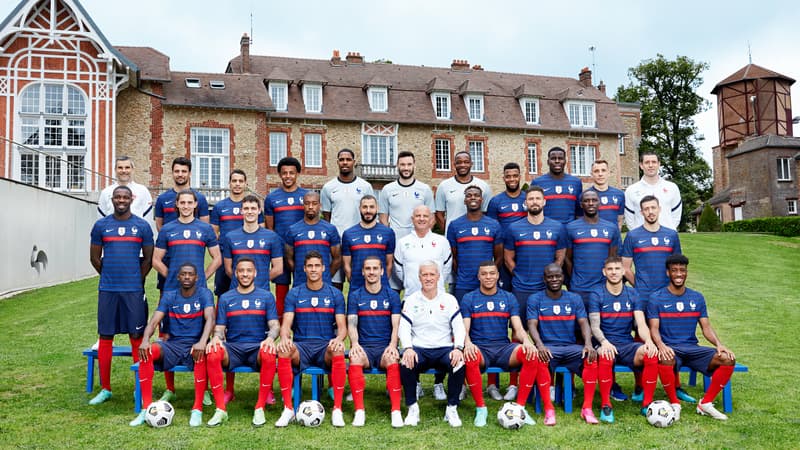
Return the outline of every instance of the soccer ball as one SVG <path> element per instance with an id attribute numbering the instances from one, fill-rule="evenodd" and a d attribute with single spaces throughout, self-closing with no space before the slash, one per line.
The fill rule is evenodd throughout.
<path id="1" fill-rule="evenodd" d="M 659 428 L 665 428 L 671 426 L 675 420 L 675 413 L 670 403 L 663 400 L 657 400 L 659 401 L 654 401 L 647 407 L 646 416 L 648 422 L 652 425 Z"/>
<path id="2" fill-rule="evenodd" d="M 309 400 L 301 402 L 296 413 L 296 420 L 302 425 L 308 427 L 318 427 L 324 421 L 325 415 L 325 411 L 323 405 L 319 402 L 315 400 Z"/>
<path id="3" fill-rule="evenodd" d="M 168 402 L 159 400 L 152 403 L 146 408 L 145 419 L 146 423 L 152 427 L 157 428 L 166 427 L 170 425 L 175 413 L 173 406 Z"/>
<path id="4" fill-rule="evenodd" d="M 505 429 L 519 429 L 525 424 L 526 412 L 522 406 L 514 402 L 506 402 L 500 409 L 497 414 L 498 423 Z"/>

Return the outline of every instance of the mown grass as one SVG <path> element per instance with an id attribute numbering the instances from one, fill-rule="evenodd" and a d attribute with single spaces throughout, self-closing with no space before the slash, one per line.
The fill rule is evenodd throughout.
<path id="1" fill-rule="evenodd" d="M 687 404 L 681 421 L 670 429 L 654 429 L 637 414 L 639 408 L 630 402 L 615 403 L 617 421 L 614 425 L 589 426 L 582 423 L 577 413 L 566 415 L 559 409 L 557 426 L 551 429 L 540 424 L 514 432 L 503 430 L 493 421 L 484 430 L 472 427 L 473 401 L 465 400 L 460 409 L 464 427 L 453 430 L 442 421 L 444 406 L 427 396 L 421 401 L 422 421 L 419 427 L 394 430 L 390 426 L 382 377 L 367 377 L 367 427 L 334 429 L 328 421 L 319 429 L 305 429 L 295 425 L 279 430 L 269 426 L 255 430 L 250 424 L 257 383 L 257 376 L 242 374 L 237 377 L 237 398 L 229 407 L 231 421 L 217 429 L 187 427 L 193 392 L 189 374 L 177 374 L 177 413 L 174 424 L 167 429 L 131 428 L 126 424 L 132 417 L 132 379 L 127 358 L 115 359 L 112 376 L 114 399 L 94 408 L 86 404 L 91 395 L 84 392 L 86 360 L 79 353 L 95 340 L 96 278 L 29 292 L 0 302 L 0 329 L 5 330 L 0 345 L 0 447 L 60 448 L 69 447 L 94 448 L 361 448 L 370 447 L 437 448 L 515 448 L 532 447 L 575 448 L 641 448 L 645 447 L 696 448 L 796 448 L 800 442 L 800 402 L 793 374 L 800 346 L 794 335 L 800 316 L 800 240 L 770 236 L 726 233 L 681 235 L 684 251 L 691 259 L 688 285 L 705 293 L 713 324 L 724 341 L 750 369 L 750 374 L 734 374 L 734 411 L 725 423 L 694 415 Z M 622 375 L 619 380 L 627 392 L 632 388 L 632 376 Z M 269 423 L 279 416 L 278 405 L 267 409 Z M 151 280 L 147 286 L 153 309 L 156 292 Z M 345 404 L 345 420 L 352 420 L 352 404 Z M 502 403 L 488 400 L 492 414 Z M 162 378 L 157 375 L 156 396 L 163 387 Z M 698 397 L 702 387 L 686 387 Z M 122 345 L 128 340 L 121 336 L 117 342 Z M 206 408 L 206 420 L 211 416 L 211 408 Z M 332 403 L 326 399 L 322 402 L 329 409 Z"/>

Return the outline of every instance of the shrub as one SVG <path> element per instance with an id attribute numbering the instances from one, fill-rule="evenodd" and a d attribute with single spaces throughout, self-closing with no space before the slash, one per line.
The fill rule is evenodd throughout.
<path id="1" fill-rule="evenodd" d="M 702 232 L 719 232 L 721 229 L 721 223 L 715 212 L 707 202 L 704 206 L 700 216 L 699 223 L 697 227 L 697 231 Z"/>
<path id="2" fill-rule="evenodd" d="M 800 217 L 794 216 L 787 216 L 783 217 L 769 217 L 736 221 L 725 223 L 721 229 L 725 232 L 745 232 L 768 233 L 789 237 L 800 236 Z"/>

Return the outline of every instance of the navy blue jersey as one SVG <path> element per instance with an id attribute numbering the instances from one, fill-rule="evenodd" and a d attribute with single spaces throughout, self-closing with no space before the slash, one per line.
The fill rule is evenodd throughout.
<path id="1" fill-rule="evenodd" d="M 384 268 L 384 274 L 381 282 L 388 285 L 388 274 L 386 270 L 386 255 L 394 254 L 395 248 L 395 234 L 393 230 L 383 224 L 377 223 L 371 228 L 365 228 L 359 223 L 344 231 L 342 238 L 342 255 L 351 257 L 351 271 L 350 290 L 363 287 L 365 283 L 362 272 L 363 264 L 366 258 L 370 256 L 375 256 L 379 257 Z"/>
<path id="2" fill-rule="evenodd" d="M 234 289 L 239 285 L 235 275 L 236 263 L 243 257 L 250 257 L 255 261 L 257 273 L 255 283 L 257 287 L 269 290 L 270 286 L 269 276 L 272 258 L 283 257 L 284 249 L 282 240 L 273 231 L 260 227 L 254 233 L 247 232 L 242 228 L 228 233 L 222 240 L 225 244 L 223 246 L 223 257 L 232 260 L 232 267 L 233 271 L 230 288 Z"/>
<path id="3" fill-rule="evenodd" d="M 561 291 L 560 299 L 551 299 L 547 295 L 545 290 L 531 295 L 528 300 L 527 307 L 527 316 L 528 320 L 534 319 L 538 321 L 539 334 L 542 341 L 545 345 L 565 345 L 576 344 L 576 330 L 580 328 L 576 320 L 588 318 L 581 297 L 577 294 L 566 291 Z"/>
<path id="4" fill-rule="evenodd" d="M 294 192 L 288 192 L 279 187 L 269 193 L 264 201 L 264 215 L 273 217 L 273 229 L 285 243 L 285 235 L 288 231 L 289 227 L 295 223 L 302 220 L 304 215 L 303 198 L 307 191 L 299 186 Z M 291 275 L 287 269 L 285 272 L 273 281 L 277 284 L 289 285 L 291 279 Z"/>
<path id="5" fill-rule="evenodd" d="M 186 298 L 181 295 L 181 290 L 165 291 L 156 309 L 168 316 L 170 339 L 185 339 L 198 340 L 202 335 L 205 322 L 204 317 L 204 309 L 208 307 L 214 307 L 214 296 L 210 290 L 198 284 L 194 294 Z"/>
<path id="6" fill-rule="evenodd" d="M 589 224 L 582 218 L 570 222 L 566 227 L 568 238 L 568 246 L 572 248 L 572 262 L 573 266 L 570 286 L 570 290 L 588 292 L 598 287 L 604 280 L 602 272 L 604 261 L 609 255 L 609 249 L 614 246 L 620 247 L 620 234 L 617 224 L 601 220 L 596 224 Z"/>
<path id="7" fill-rule="evenodd" d="M 575 219 L 579 214 L 580 206 L 578 202 L 578 196 L 583 190 L 582 182 L 576 177 L 565 173 L 562 179 L 554 179 L 549 172 L 532 180 L 530 184 L 532 186 L 537 185 L 543 189 L 546 202 L 544 209 L 544 215 L 549 218 L 556 220 L 564 224 L 568 223 Z"/>
<path id="8" fill-rule="evenodd" d="M 330 271 L 331 259 L 331 248 L 340 245 L 340 237 L 336 228 L 328 222 L 320 219 L 316 224 L 310 225 L 303 220 L 297 222 L 290 227 L 285 240 L 286 244 L 294 249 L 294 261 L 293 286 L 300 286 L 305 284 L 306 280 L 304 269 L 304 259 L 306 254 L 313 250 L 320 252 L 323 258 L 324 269 L 323 278 L 324 283 L 330 283 L 332 275 Z"/>
<path id="9" fill-rule="evenodd" d="M 565 249 L 568 245 L 566 230 L 562 224 L 552 219 L 546 218 L 540 225 L 531 224 L 528 220 L 522 220 L 512 223 L 505 234 L 504 243 L 504 249 L 515 251 L 515 260 L 516 266 L 513 273 L 512 284 L 514 289 L 531 292 L 545 289 L 543 275 L 545 266 L 555 261 L 555 254 L 557 250 Z"/>
<path id="10" fill-rule="evenodd" d="M 102 267 L 98 289 L 102 291 L 115 292 L 142 292 L 143 288 L 141 270 L 140 253 L 143 248 L 153 246 L 153 234 L 149 224 L 143 219 L 132 214 L 128 220 L 121 221 L 116 219 L 114 215 L 109 215 L 97 221 L 94 225 L 91 232 L 91 245 L 102 245 Z"/>
<path id="11" fill-rule="evenodd" d="M 645 302 L 655 290 L 665 287 L 669 284 L 669 279 L 666 273 L 666 260 L 670 255 L 682 252 L 678 233 L 674 230 L 660 225 L 659 231 L 651 232 L 641 227 L 635 228 L 627 233 L 620 253 L 622 257 L 632 258 L 635 269 L 635 287 Z"/>
<path id="12" fill-rule="evenodd" d="M 373 294 L 362 288 L 349 291 L 347 305 L 347 315 L 358 315 L 358 341 L 361 346 L 388 346 L 391 340 L 392 328 L 391 316 L 395 314 L 399 315 L 401 311 L 401 304 L 399 295 L 386 284 L 382 284 L 381 289 L 378 293 Z"/>
<path id="13" fill-rule="evenodd" d="M 516 221 L 527 217 L 527 212 L 525 204 L 526 195 L 523 191 L 515 198 L 511 198 L 505 190 L 492 198 L 489 203 L 487 209 L 486 214 L 490 217 L 498 221 L 502 227 L 503 231 L 506 231 L 509 225 Z"/>
<path id="14" fill-rule="evenodd" d="M 337 336 L 336 315 L 345 315 L 345 303 L 343 293 L 326 282 L 320 290 L 312 290 L 304 283 L 293 288 L 286 294 L 284 309 L 284 313 L 295 313 L 292 325 L 293 340 L 297 342 L 319 340 L 329 341 Z"/>
<path id="15" fill-rule="evenodd" d="M 686 287 L 684 294 L 679 296 L 673 294 L 665 287 L 652 293 L 647 304 L 647 319 L 659 319 L 659 333 L 663 342 L 667 345 L 697 345 L 696 328 L 700 319 L 708 317 L 705 299 L 702 294 Z"/>
<path id="16" fill-rule="evenodd" d="M 178 212 L 176 202 L 177 192 L 173 189 L 169 189 L 157 197 L 155 208 L 155 217 L 163 219 L 162 224 L 163 225 L 178 219 Z M 198 218 L 209 216 L 209 208 L 207 200 L 204 195 L 194 189 L 190 189 L 195 193 L 197 200 L 197 205 L 194 216 Z"/>
<path id="17" fill-rule="evenodd" d="M 631 332 L 635 326 L 634 311 L 645 312 L 645 306 L 635 289 L 624 285 L 620 295 L 612 295 L 604 285 L 591 292 L 588 307 L 588 313 L 599 313 L 601 321 L 600 328 L 606 338 L 614 345 L 633 342 L 633 338 Z"/>
<path id="18" fill-rule="evenodd" d="M 242 201 L 234 201 L 228 197 L 218 202 L 211 211 L 210 218 L 210 224 L 215 225 L 219 227 L 219 234 L 220 238 L 232 231 L 243 228 L 244 218 L 241 212 Z M 259 214 L 258 220 L 259 224 L 264 222 L 263 214 Z"/>
<path id="19" fill-rule="evenodd" d="M 226 326 L 226 341 L 233 342 L 260 342 L 266 339 L 269 330 L 268 321 L 273 320 L 278 320 L 275 298 L 269 290 L 257 288 L 247 294 L 239 293 L 236 289 L 232 289 L 220 296 L 217 308 L 216 325 Z"/>
<path id="20" fill-rule="evenodd" d="M 466 294 L 461 303 L 461 310 L 462 318 L 471 318 L 469 333 L 471 341 L 478 346 L 490 346 L 509 343 L 508 331 L 510 318 L 514 316 L 519 317 L 519 306 L 515 296 L 510 292 L 500 289 L 493 295 L 489 296 L 482 293 L 479 288 Z"/>
<path id="21" fill-rule="evenodd" d="M 494 260 L 494 246 L 503 244 L 501 226 L 496 220 L 484 215 L 477 221 L 471 221 L 464 214 L 449 224 L 447 232 L 447 238 L 451 248 L 456 250 L 457 260 L 457 272 L 455 276 L 455 284 L 458 289 L 477 289 L 479 285 L 477 277 L 480 263 L 487 260 Z"/>
<path id="22" fill-rule="evenodd" d="M 207 248 L 219 246 L 216 236 L 211 225 L 194 218 L 191 223 L 185 224 L 175 220 L 165 225 L 159 233 L 155 247 L 166 250 L 165 260 L 169 260 L 168 273 L 164 283 L 163 291 L 180 289 L 177 277 L 181 263 L 193 263 L 197 271 L 197 286 L 206 286 L 206 279 L 204 270 L 205 254 Z"/>
<path id="23" fill-rule="evenodd" d="M 618 225 L 619 217 L 624 216 L 625 211 L 624 207 L 625 203 L 625 199 L 624 192 L 616 188 L 610 186 L 604 191 L 599 191 L 593 186 L 585 190 L 597 193 L 599 199 L 598 214 L 601 219 Z M 579 207 L 578 216 L 583 215 L 583 211 Z"/>

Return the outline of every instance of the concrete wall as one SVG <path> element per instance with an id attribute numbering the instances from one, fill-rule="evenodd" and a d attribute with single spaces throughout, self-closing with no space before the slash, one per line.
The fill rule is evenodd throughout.
<path id="1" fill-rule="evenodd" d="M 4 207 L 0 212 L 0 248 L 4 249 L 0 254 L 0 296 L 21 290 L 53 285 L 92 276 L 96 273 L 89 263 L 89 234 L 97 216 L 96 204 L 5 179 L 0 179 L 0 198 L 4 199 Z M 45 253 L 47 264 L 35 263 L 37 256 L 41 259 L 41 252 Z"/>

